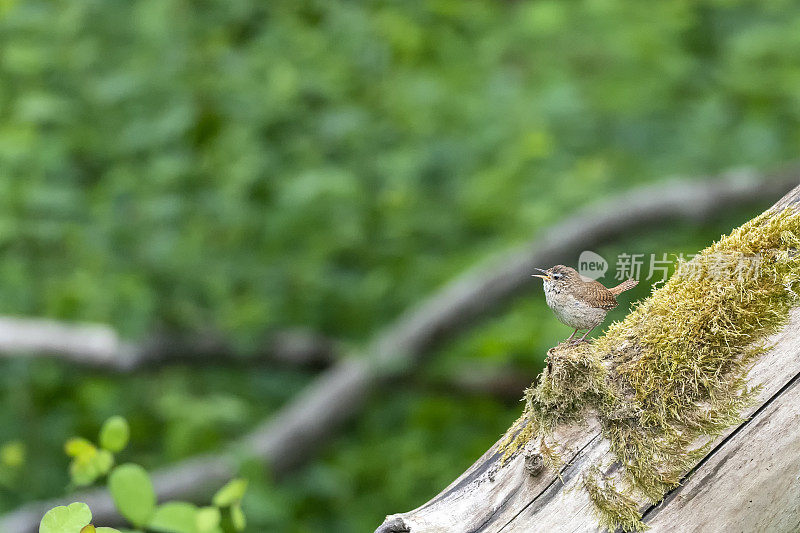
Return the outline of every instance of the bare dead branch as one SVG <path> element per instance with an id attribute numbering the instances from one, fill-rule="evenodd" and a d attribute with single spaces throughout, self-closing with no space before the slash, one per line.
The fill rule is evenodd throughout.
<path id="1" fill-rule="evenodd" d="M 337 349 L 335 342 L 321 335 L 299 328 L 274 332 L 252 353 L 242 353 L 226 342 L 220 334 L 202 333 L 189 335 L 171 334 L 159 334 L 140 344 L 123 341 L 112 327 L 99 324 L 80 324 L 50 320 L 0 316 L 0 357 L 52 357 L 85 366 L 118 372 L 126 372 L 171 363 L 244 365 L 266 362 L 306 367 L 324 367 L 333 363 Z"/>

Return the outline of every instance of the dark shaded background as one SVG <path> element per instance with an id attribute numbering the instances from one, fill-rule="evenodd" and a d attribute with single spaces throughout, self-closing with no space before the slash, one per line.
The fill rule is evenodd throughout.
<path id="1" fill-rule="evenodd" d="M 0 314 L 108 323 L 134 342 L 159 334 L 216 334 L 246 354 L 271 332 L 300 326 L 355 348 L 402 312 L 477 261 L 526 240 L 585 205 L 644 183 L 679 175 L 699 177 L 735 167 L 774 168 L 795 158 L 800 142 L 800 3 L 780 0 L 631 2 L 619 0 L 460 1 L 77 0 L 69 2 L 2 0 L 0 4 Z M 538 290 L 437 351 L 423 368 L 371 399 L 368 409 L 325 445 L 322 455 L 277 482 L 257 464 L 244 464 L 252 483 L 244 506 L 252 531 L 372 531 L 387 513 L 408 510 L 433 496 L 484 451 L 519 414 L 522 389 L 539 371 L 545 350 L 570 332 L 550 315 Z M 154 468 L 197 453 L 219 449 L 283 405 L 312 380 L 318 369 L 285 365 L 177 364 L 120 375 L 47 360 L 13 359 L 0 362 L 0 509 L 8 511 L 26 501 L 63 494 L 69 478 L 62 443 L 71 434 L 94 435 L 104 418 L 119 413 L 131 420 L 133 447 L 128 457 Z M 733 210 L 710 222 L 671 224 L 594 250 L 613 260 L 618 253 L 693 252 L 771 203 Z M 501 386 L 480 385 L 494 375 L 515 377 Z M 648 294 L 643 282 L 626 302 Z"/>

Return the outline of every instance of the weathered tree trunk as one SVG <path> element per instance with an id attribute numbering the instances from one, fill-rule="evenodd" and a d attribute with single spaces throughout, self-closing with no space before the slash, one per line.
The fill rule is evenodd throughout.
<path id="1" fill-rule="evenodd" d="M 790 312 L 788 326 L 770 338 L 772 348 L 757 360 L 747 375 L 748 386 L 762 386 L 753 405 L 743 411 L 746 421 L 717 437 L 707 453 L 684 477 L 680 486 L 669 492 L 659 505 L 648 505 L 644 499 L 639 500 L 644 522 L 654 531 L 704 532 L 800 532 L 800 307 Z M 601 436 L 599 423 L 594 419 L 584 424 L 559 427 L 554 435 L 566 464 L 559 472 L 541 466 L 540 456 L 520 452 L 502 464 L 499 441 L 439 495 L 413 511 L 389 516 L 375 533 L 482 532 L 569 532 L 600 531 L 589 496 L 580 485 L 589 466 L 601 462 L 614 463 L 607 441 Z M 775 213 L 800 203 L 799 185 L 772 207 Z"/>

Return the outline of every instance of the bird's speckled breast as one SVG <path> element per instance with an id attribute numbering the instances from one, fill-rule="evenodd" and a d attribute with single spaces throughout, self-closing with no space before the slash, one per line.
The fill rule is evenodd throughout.
<path id="1" fill-rule="evenodd" d="M 607 311 L 603 309 L 592 307 L 582 301 L 577 299 L 566 291 L 562 291 L 552 283 L 544 283 L 544 290 L 547 303 L 561 322 L 573 328 L 581 330 L 593 328 L 602 322 L 606 315 Z"/>

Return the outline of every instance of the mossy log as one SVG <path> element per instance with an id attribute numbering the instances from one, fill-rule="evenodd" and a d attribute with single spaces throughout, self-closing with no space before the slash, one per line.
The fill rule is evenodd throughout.
<path id="1" fill-rule="evenodd" d="M 618 414 L 625 397 L 608 408 L 606 402 L 582 416 L 558 419 L 545 430 L 540 422 L 531 435 L 532 417 L 523 418 L 499 441 L 439 495 L 413 511 L 388 516 L 375 533 L 490 532 L 586 532 L 645 529 L 652 531 L 709 532 L 749 531 L 800 532 L 800 308 L 800 302 L 792 298 L 775 300 L 777 322 L 761 286 L 743 285 L 718 290 L 730 292 L 745 288 L 749 293 L 732 298 L 749 300 L 754 290 L 764 297 L 752 307 L 749 301 L 729 313 L 718 298 L 713 303 L 727 321 L 740 315 L 749 323 L 743 328 L 730 324 L 742 346 L 731 346 L 729 337 L 718 343 L 720 332 L 677 332 L 707 343 L 694 353 L 707 360 L 719 352 L 718 372 L 726 387 L 698 388 L 712 393 L 710 399 L 691 395 L 689 425 L 679 414 L 644 413 L 639 395 L 630 405 L 641 412 Z M 624 352 L 623 363 L 613 357 L 599 359 L 604 368 L 617 365 L 625 370 L 608 369 L 608 376 L 622 375 L 653 350 L 651 333 L 619 335 L 627 323 L 646 324 L 663 318 L 649 315 L 662 302 L 681 302 L 663 292 L 676 291 L 674 282 L 654 292 L 650 303 L 644 301 L 621 326 L 616 324 L 598 344 L 605 354 Z M 636 427 L 620 433 L 618 421 L 625 418 L 646 425 L 656 417 L 684 422 L 675 434 L 692 439 L 692 444 L 679 442 L 680 457 L 663 457 L 664 446 L 655 448 L 659 466 L 642 475 L 638 458 L 625 457 L 625 435 L 640 436 Z M 791 217 L 790 225 L 779 228 L 784 257 L 792 265 L 787 269 L 768 271 L 772 285 L 794 293 L 793 281 L 798 280 L 797 243 L 800 215 Z M 740 246 L 752 231 L 797 210 L 800 200 L 799 185 L 765 213 L 727 238 Z M 536 403 L 553 371 L 549 368 L 527 393 L 528 407 Z M 562 347 L 550 353 L 551 365 L 559 365 L 558 357 L 574 357 Z M 528 431 L 528 437 L 509 453 L 509 441 Z M 747 317 L 757 308 L 771 325 L 760 329 L 761 317 Z M 714 393 L 733 393 L 721 409 Z M 664 475 L 663 481 L 645 485 L 652 473 Z M 629 393 L 638 382 L 629 379 L 625 384 Z M 726 245 L 725 239 L 708 250 L 717 251 Z M 680 469 L 677 479 L 669 469 L 677 464 Z M 775 285 L 776 273 L 786 277 Z M 652 405 L 668 405 L 661 398 Z M 626 521 L 626 510 L 635 516 Z M 547 418 L 548 412 L 534 415 Z M 604 504 L 614 511 L 607 514 Z M 625 347 L 608 346 L 615 342 Z"/>

